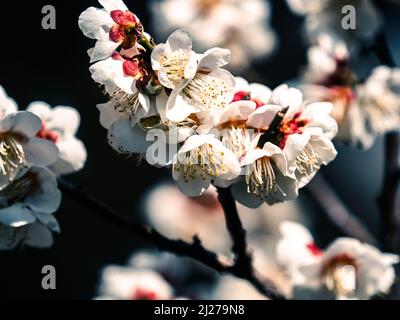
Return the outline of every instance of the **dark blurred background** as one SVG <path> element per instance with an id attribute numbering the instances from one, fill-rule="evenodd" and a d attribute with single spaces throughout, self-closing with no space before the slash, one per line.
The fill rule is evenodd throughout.
<path id="1" fill-rule="evenodd" d="M 14 98 L 22 110 L 34 100 L 43 100 L 53 105 L 71 105 L 80 111 L 82 120 L 78 136 L 87 146 L 88 156 L 86 166 L 82 171 L 67 178 L 85 188 L 116 208 L 140 218 L 140 201 L 145 192 L 161 180 L 169 177 L 169 172 L 150 167 L 143 162 L 139 167 L 135 158 L 125 159 L 115 153 L 107 144 L 106 132 L 99 124 L 96 104 L 105 101 L 102 91 L 92 80 L 88 71 L 89 61 L 86 50 L 95 43 L 81 34 L 77 23 L 79 14 L 90 6 L 101 7 L 96 1 L 35 0 L 31 1 L 8 1 L 2 4 L 0 19 L 1 48 L 0 53 L 0 83 L 9 95 Z M 95 296 L 100 269 L 107 264 L 114 263 L 123 264 L 134 249 L 144 245 L 140 240 L 104 222 L 94 213 L 65 196 L 56 215 L 63 231 L 55 239 L 54 247 L 47 250 L 24 249 L 18 252 L 0 252 L 0 299 L 89 299 Z M 323 171 L 346 202 L 357 214 L 365 218 L 369 227 L 374 233 L 378 233 L 379 223 L 375 200 L 380 187 L 382 167 L 382 142 L 379 138 L 373 148 L 366 152 L 340 147 L 338 159 Z M 272 25 L 279 37 L 279 48 L 274 56 L 253 66 L 263 78 L 251 74 L 249 80 L 260 81 L 272 87 L 295 77 L 306 60 L 305 49 L 301 34 L 301 19 L 292 15 L 283 0 L 274 0 L 272 4 Z M 340 234 L 320 211 L 316 210 L 310 213 L 315 225 L 323 231 L 320 235 L 320 243 L 325 244 Z M 57 272 L 57 289 L 46 291 L 41 288 L 41 267 L 46 264 L 55 265 Z M 145 27 L 150 31 L 149 1 L 126 0 L 128 7 L 140 17 Z M 57 30 L 42 30 L 42 7 L 48 4 L 55 6 L 57 14 Z M 303 191 L 300 197 L 307 197 Z"/>

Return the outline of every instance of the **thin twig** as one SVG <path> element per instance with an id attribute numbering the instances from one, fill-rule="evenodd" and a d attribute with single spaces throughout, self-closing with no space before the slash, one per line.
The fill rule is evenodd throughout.
<path id="1" fill-rule="evenodd" d="M 347 235 L 358 239 L 369 244 L 376 245 L 377 241 L 374 237 L 357 217 L 352 214 L 321 174 L 317 174 L 310 183 L 306 187 L 310 194 L 323 210 L 333 223 L 343 231 Z"/>
<path id="2" fill-rule="evenodd" d="M 70 182 L 63 179 L 59 179 L 59 188 L 66 194 L 70 196 L 82 204 L 92 209 L 105 220 L 121 228 L 131 234 L 137 236 L 158 248 L 160 250 L 164 250 L 182 256 L 189 257 L 199 262 L 220 273 L 229 273 L 237 277 L 247 280 L 262 294 L 271 299 L 280 299 L 283 297 L 267 286 L 271 283 L 269 281 L 261 282 L 254 273 L 245 273 L 240 269 L 230 265 L 220 256 L 215 253 L 204 248 L 199 238 L 195 235 L 192 244 L 179 239 L 170 239 L 164 236 L 157 231 L 149 227 L 142 226 L 136 223 L 126 216 L 117 211 L 90 194 L 77 187 Z"/>
<path id="3" fill-rule="evenodd" d="M 246 236 L 246 230 L 244 229 L 237 210 L 234 198 L 232 196 L 230 188 L 217 188 L 218 192 L 218 198 L 223 208 L 227 228 L 233 243 L 232 251 L 235 256 L 234 265 L 230 268 L 235 274 L 244 279 L 252 279 L 251 282 L 258 290 L 268 297 L 279 300 L 285 299 L 277 290 L 275 286 L 270 281 L 266 280 L 261 281 L 253 268 L 253 258 L 248 248 Z"/>
<path id="4" fill-rule="evenodd" d="M 400 147 L 400 136 L 398 132 L 389 132 L 385 134 L 384 151 L 384 175 L 382 187 L 382 191 L 377 200 L 379 205 L 381 221 L 381 239 L 383 247 L 386 251 L 391 251 L 395 250 L 397 242 L 397 213 L 396 202 L 400 181 L 400 167 L 399 163 Z M 384 28 L 382 28 L 381 32 L 379 32 L 371 49 L 376 53 L 382 64 L 392 67 L 396 65 L 389 48 Z"/>
<path id="5" fill-rule="evenodd" d="M 381 225 L 381 239 L 384 249 L 388 251 L 393 251 L 396 249 L 397 237 L 397 210 L 396 201 L 399 187 L 400 179 L 399 155 L 400 153 L 400 137 L 398 132 L 390 132 L 385 135 L 385 141 L 384 152 L 385 156 L 384 161 L 384 175 L 382 191 L 378 199 L 378 204 L 380 209 Z"/>

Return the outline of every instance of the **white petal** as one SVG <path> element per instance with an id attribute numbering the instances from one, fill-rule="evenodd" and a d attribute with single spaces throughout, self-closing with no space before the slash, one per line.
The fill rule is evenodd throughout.
<path id="1" fill-rule="evenodd" d="M 182 192 L 188 196 L 195 197 L 199 196 L 205 192 L 209 187 L 211 183 L 211 179 L 208 175 L 204 179 L 198 176 L 197 175 L 194 179 L 190 179 L 187 183 L 184 179 L 182 174 L 177 180 L 177 184 L 179 188 Z"/>
<path id="2" fill-rule="evenodd" d="M 166 41 L 166 46 L 170 52 L 172 52 L 181 49 L 185 51 L 191 51 L 192 49 L 192 40 L 190 34 L 186 31 L 182 29 L 178 29 L 169 36 L 167 42 Z"/>
<path id="3" fill-rule="evenodd" d="M 26 111 L 28 111 L 36 115 L 41 119 L 44 121 L 46 121 L 51 118 L 51 107 L 48 103 L 41 101 L 35 101 L 28 105 Z"/>
<path id="4" fill-rule="evenodd" d="M 83 168 L 87 157 L 87 152 L 85 147 L 83 143 L 79 140 L 74 137 L 68 137 L 68 138 L 61 140 L 57 142 L 57 146 L 60 152 L 59 155 L 59 159 L 55 163 L 50 166 L 50 169 L 58 175 L 68 174 L 74 172 L 78 171 Z"/>
<path id="5" fill-rule="evenodd" d="M 5 209 L 0 209 L 0 222 L 5 225 L 15 227 L 20 227 L 34 222 L 36 219 L 32 213 L 29 209 L 25 207 L 23 203 L 18 202 L 9 207 L 3 208 Z"/>
<path id="6" fill-rule="evenodd" d="M 198 64 L 198 69 L 201 70 L 206 70 L 210 71 L 219 68 L 228 64 L 230 59 L 231 54 L 230 50 L 226 49 L 218 48 L 213 48 L 208 50 L 202 55 L 202 56 Z"/>
<path id="7" fill-rule="evenodd" d="M 31 137 L 35 136 L 41 127 L 41 120 L 37 116 L 32 113 L 25 111 L 19 111 L 8 115 L 0 121 L 0 131 L 11 131 L 19 133 L 27 137 Z"/>
<path id="8" fill-rule="evenodd" d="M 108 26 L 109 29 L 114 23 L 109 13 L 103 10 L 94 7 L 90 7 L 82 13 L 79 17 L 78 23 L 80 28 L 85 36 L 92 39 L 99 39 L 105 30 L 101 27 Z"/>
<path id="9" fill-rule="evenodd" d="M 109 12 L 116 10 L 118 10 L 125 11 L 129 9 L 127 7 L 122 0 L 98 0 L 99 2 L 104 8 L 106 10 Z"/>
<path id="10" fill-rule="evenodd" d="M 55 175 L 51 171 L 44 167 L 33 167 L 31 170 L 37 173 L 39 178 L 40 184 L 37 190 L 36 190 L 25 199 L 24 202 L 31 210 L 43 213 L 50 214 L 55 212 L 58 208 L 60 204 L 61 200 L 61 193 L 57 186 L 57 181 Z"/>
<path id="11" fill-rule="evenodd" d="M 96 42 L 95 46 L 92 51 L 91 54 L 90 62 L 92 63 L 101 60 L 109 58 L 118 47 L 121 43 L 117 43 L 110 40 L 109 37 L 108 33 L 104 33 L 98 38 L 100 39 Z"/>
<path id="12" fill-rule="evenodd" d="M 109 129 L 114 122 L 121 116 L 121 113 L 117 111 L 112 103 L 108 102 L 108 103 L 100 104 L 96 105 L 100 112 L 100 123 L 105 129 Z"/>
<path id="13" fill-rule="evenodd" d="M 248 126 L 255 128 L 265 129 L 268 128 L 272 121 L 275 117 L 278 112 L 282 110 L 282 107 L 277 105 L 266 105 L 256 109 L 249 117 L 247 123 Z"/>
<path id="14" fill-rule="evenodd" d="M 28 163 L 33 164 L 47 166 L 53 164 L 57 159 L 59 154 L 59 150 L 53 142 L 43 139 L 33 137 L 28 140 L 27 143 L 23 144 L 26 159 Z"/>
<path id="15" fill-rule="evenodd" d="M 147 149 L 151 144 L 150 142 L 146 141 L 147 132 L 142 129 L 137 125 L 132 126 L 129 117 L 125 116 L 117 120 L 111 127 L 108 133 L 108 139 L 111 146 L 117 151 L 121 153 L 145 153 Z"/>
<path id="16" fill-rule="evenodd" d="M 53 238 L 52 234 L 47 227 L 39 223 L 32 223 L 34 224 L 27 226 L 24 242 L 27 245 L 33 247 L 42 248 L 46 248 L 50 247 L 53 243 Z"/>
<path id="17" fill-rule="evenodd" d="M 80 122 L 80 115 L 78 111 L 74 108 L 67 106 L 58 106 L 53 109 L 51 122 L 48 123 L 49 128 L 59 129 L 64 135 L 75 135 L 78 129 Z"/>

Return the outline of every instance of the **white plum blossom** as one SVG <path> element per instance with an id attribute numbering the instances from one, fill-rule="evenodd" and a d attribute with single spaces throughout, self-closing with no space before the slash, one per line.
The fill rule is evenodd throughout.
<path id="1" fill-rule="evenodd" d="M 173 289 L 157 272 L 150 270 L 133 268 L 130 266 L 125 267 L 113 266 L 108 266 L 103 270 L 101 283 L 99 287 L 99 292 L 100 296 L 96 299 L 105 300 L 168 300 L 173 298 Z"/>
<path id="2" fill-rule="evenodd" d="M 6 115 L 17 111 L 18 108 L 16 103 L 13 99 L 9 97 L 2 86 L 0 86 L 0 119 L 6 116 Z"/>
<path id="3" fill-rule="evenodd" d="M 213 183 L 218 186 L 223 186 L 239 176 L 240 172 L 240 165 L 233 152 L 224 146 L 220 141 L 210 134 L 194 135 L 189 137 L 178 151 L 173 160 L 173 177 L 181 191 L 187 195 L 192 196 L 198 196 L 207 190 L 211 183 Z"/>
<path id="4" fill-rule="evenodd" d="M 269 56 L 273 51 L 276 44 L 275 34 L 269 26 L 270 12 L 269 2 L 260 0 L 211 0 L 165 0 L 153 2 L 152 10 L 154 17 L 155 30 L 165 36 L 173 30 L 180 28 L 186 29 L 192 34 L 196 48 L 202 50 L 217 46 L 226 48 L 232 51 L 233 55 L 229 68 L 237 70 L 242 70 L 249 66 L 250 61 Z M 256 39 L 252 36 L 256 34 Z"/>
<path id="5" fill-rule="evenodd" d="M 26 111 L 20 111 L 11 113 L 0 119 L 0 191 L 4 188 L 17 177 L 17 175 L 31 165 L 40 165 L 47 166 L 52 164 L 58 159 L 58 149 L 53 143 L 47 140 L 41 139 L 36 136 L 39 132 L 41 128 L 41 120 L 35 115 Z"/>
<path id="6" fill-rule="evenodd" d="M 235 128 L 234 134 L 229 135 L 223 134 L 222 141 L 227 145 L 234 145 L 244 171 L 245 178 L 233 185 L 232 190 L 237 200 L 241 203 L 251 207 L 257 207 L 265 201 L 270 204 L 286 200 L 292 200 L 298 196 L 298 188 L 301 188 L 309 182 L 322 165 L 326 165 L 336 157 L 336 151 L 331 141 L 337 131 L 337 124 L 329 115 L 332 105 L 328 103 L 303 104 L 302 92 L 294 88 L 290 88 L 286 85 L 281 85 L 271 92 L 266 88 L 258 87 L 259 92 L 263 92 L 264 102 L 258 99 L 258 103 L 251 100 L 251 95 L 246 95 L 245 91 L 239 91 L 236 95 L 237 101 L 232 103 L 230 107 L 219 120 L 223 126 L 229 124 L 230 133 Z M 249 129 L 253 129 L 257 133 L 253 135 L 247 134 Z M 265 135 L 268 135 L 268 139 L 263 141 Z"/>
<path id="7" fill-rule="evenodd" d="M 372 0 L 354 0 L 350 1 L 340 0 L 287 0 L 289 7 L 296 13 L 305 16 L 305 29 L 308 37 L 312 40 L 316 39 L 320 34 L 324 33 L 341 38 L 350 44 L 356 44 L 361 40 L 371 38 L 377 31 L 381 25 L 382 19 Z M 355 8 L 355 15 L 356 29 L 346 29 L 342 27 L 342 22 L 346 14 L 350 13 L 346 10 L 343 14 L 342 10 L 347 4 Z"/>
<path id="8" fill-rule="evenodd" d="M 0 192 L 0 249 L 11 249 L 18 245 L 27 245 L 41 247 L 51 246 L 52 238 L 50 231 L 59 232 L 59 226 L 53 214 L 58 209 L 61 199 L 61 194 L 57 187 L 57 183 L 55 175 L 48 168 L 37 166 L 33 166 L 27 171 L 19 175 L 5 187 Z"/>
<path id="9" fill-rule="evenodd" d="M 57 175 L 68 174 L 82 169 L 86 160 L 87 154 L 84 144 L 75 136 L 79 126 L 80 120 L 80 116 L 77 110 L 71 107 L 65 106 L 57 106 L 52 108 L 47 103 L 38 101 L 32 103 L 28 106 L 27 111 L 31 112 L 39 117 L 42 121 L 42 126 L 40 130 L 37 134 L 37 137 L 53 142 L 57 147 L 59 151 L 59 156 L 56 162 L 50 165 L 50 169 L 54 171 Z"/>
<path id="10" fill-rule="evenodd" d="M 336 139 L 344 142 L 362 146 L 364 148 L 369 148 L 377 136 L 396 130 L 400 127 L 399 90 L 399 68 L 391 68 L 384 66 L 379 66 L 373 69 L 369 77 L 363 82 L 358 81 L 356 77 L 349 67 L 349 53 L 345 44 L 325 34 L 320 36 L 318 45 L 310 48 L 308 54 L 308 66 L 303 76 L 301 87 L 306 99 L 312 102 L 317 101 L 328 101 L 334 104 L 330 114 L 338 123 L 338 132 Z"/>
<path id="11" fill-rule="evenodd" d="M 294 287 L 293 292 L 294 298 L 301 299 L 312 298 L 327 299 L 368 299 L 376 295 L 387 293 L 395 279 L 395 273 L 393 265 L 399 262 L 399 257 L 395 255 L 382 253 L 376 248 L 352 238 L 338 238 L 323 251 L 316 246 L 310 233 L 302 226 L 292 222 L 286 222 L 281 226 L 282 238 L 277 247 L 277 259 L 286 269 Z"/>
<path id="12" fill-rule="evenodd" d="M 391 68 L 384 66 L 379 66 L 374 69 L 364 85 L 358 88 L 357 93 L 362 114 L 365 119 L 365 126 L 372 140 L 374 136 L 380 135 L 392 131 L 398 131 L 400 128 L 400 68 Z"/>
<path id="13" fill-rule="evenodd" d="M 140 21 L 132 12 L 130 12 L 122 0 L 98 0 L 103 7 L 102 9 L 91 7 L 84 11 L 79 18 L 79 26 L 86 37 L 96 40 L 95 47 L 89 51 L 92 62 L 109 58 L 113 53 L 120 46 L 125 49 L 129 49 L 135 46 L 139 37 L 143 31 Z"/>
<path id="14" fill-rule="evenodd" d="M 232 94 L 235 84 L 233 76 L 227 71 L 220 68 L 229 62 L 230 55 L 230 51 L 226 49 L 216 48 L 210 49 L 201 55 L 197 55 L 192 49 L 192 40 L 190 35 L 184 30 L 177 30 L 170 36 L 165 44 L 160 44 L 153 49 L 152 56 L 152 67 L 157 73 L 160 81 L 163 86 L 172 90 L 169 96 L 166 108 L 166 117 L 172 121 L 178 122 L 183 120 L 193 113 L 197 113 L 201 111 L 217 110 L 222 108 L 232 100 Z"/>

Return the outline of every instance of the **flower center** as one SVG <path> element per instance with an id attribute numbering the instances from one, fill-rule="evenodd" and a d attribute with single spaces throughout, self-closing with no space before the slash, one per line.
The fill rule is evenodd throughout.
<path id="1" fill-rule="evenodd" d="M 23 138 L 13 133 L 0 133 L 0 174 L 4 176 L 8 176 L 9 178 L 15 175 L 20 167 L 24 165 L 25 159 L 24 151 L 21 143 Z"/>
<path id="2" fill-rule="evenodd" d="M 296 159 L 296 163 L 297 169 L 302 175 L 310 175 L 316 171 L 320 169 L 322 157 L 316 152 L 315 151 L 310 144 L 307 144 L 303 150 L 300 154 Z"/>
<path id="3" fill-rule="evenodd" d="M 336 294 L 338 297 L 347 298 L 351 297 L 355 292 L 356 288 L 356 273 L 357 269 L 354 258 L 353 258 L 345 254 L 343 255 L 339 255 L 329 260 L 323 267 L 321 276 L 324 283 L 327 289 L 332 292 Z"/>
<path id="4" fill-rule="evenodd" d="M 167 77 L 173 84 L 175 86 L 179 85 L 185 77 L 185 69 L 189 61 L 189 53 L 181 49 L 179 49 L 167 56 L 164 56 L 161 60 L 161 65 L 165 71 Z"/>
<path id="5" fill-rule="evenodd" d="M 262 106 L 266 105 L 267 102 L 264 102 L 260 99 L 251 98 L 251 93 L 246 91 L 239 91 L 237 92 L 236 92 L 232 101 L 232 102 L 243 101 L 252 101 L 256 103 L 256 108 L 262 107 Z"/>
<path id="6" fill-rule="evenodd" d="M 252 135 L 249 129 L 246 128 L 245 121 L 234 121 L 226 123 L 221 126 L 223 128 L 219 132 L 223 145 L 234 152 L 235 155 L 239 158 L 246 152 L 250 144 L 252 139 Z"/>
<path id="7" fill-rule="evenodd" d="M 132 296 L 131 300 L 157 300 L 157 295 L 155 292 L 148 290 L 139 288 L 137 289 L 136 289 Z"/>
<path id="8" fill-rule="evenodd" d="M 206 181 L 206 176 L 213 178 L 217 177 L 224 173 L 226 170 L 223 160 L 224 153 L 220 152 L 217 157 L 213 150 L 213 146 L 210 144 L 204 144 L 194 149 L 184 153 L 180 153 L 176 162 L 173 167 L 174 171 L 183 173 L 184 182 L 189 182 L 190 179 L 194 180 L 199 177 Z"/>
<path id="9" fill-rule="evenodd" d="M 133 94 L 128 94 L 121 90 L 116 90 L 112 96 L 112 99 L 115 110 L 116 110 L 121 113 L 126 113 L 132 116 L 137 112 L 140 107 L 142 107 L 138 97 L 139 97 L 139 93 L 138 91 Z"/>
<path id="10" fill-rule="evenodd" d="M 279 129 L 279 131 L 282 137 L 281 138 L 278 145 L 282 149 L 284 149 L 287 139 L 291 134 L 301 134 L 303 131 L 305 126 L 307 125 L 308 121 L 299 117 L 301 117 L 301 113 L 296 113 L 292 119 L 288 121 L 283 121 Z"/>
<path id="11" fill-rule="evenodd" d="M 198 72 L 193 79 L 182 91 L 185 97 L 189 99 L 194 104 L 198 106 L 203 110 L 214 109 L 222 109 L 226 104 L 228 92 L 227 84 L 224 80 L 215 78 L 205 73 Z"/>
<path id="12" fill-rule="evenodd" d="M 15 203 L 23 200 L 30 194 L 37 189 L 38 185 L 38 180 L 36 174 L 31 172 L 27 172 L 24 176 L 9 183 L 5 188 L 0 191 L 0 207 L 7 207 Z"/>
<path id="13" fill-rule="evenodd" d="M 277 184 L 273 161 L 270 157 L 262 157 L 253 162 L 250 166 L 247 167 L 246 181 L 247 185 L 247 192 L 261 198 L 266 198 L 272 193 L 280 192 L 284 194 L 283 190 Z"/>
<path id="14" fill-rule="evenodd" d="M 56 143 L 59 138 L 59 136 L 57 132 L 53 130 L 47 130 L 45 126 L 45 124 L 42 120 L 42 126 L 40 130 L 37 134 L 36 136 L 39 138 L 48 140 L 54 143 Z"/>

